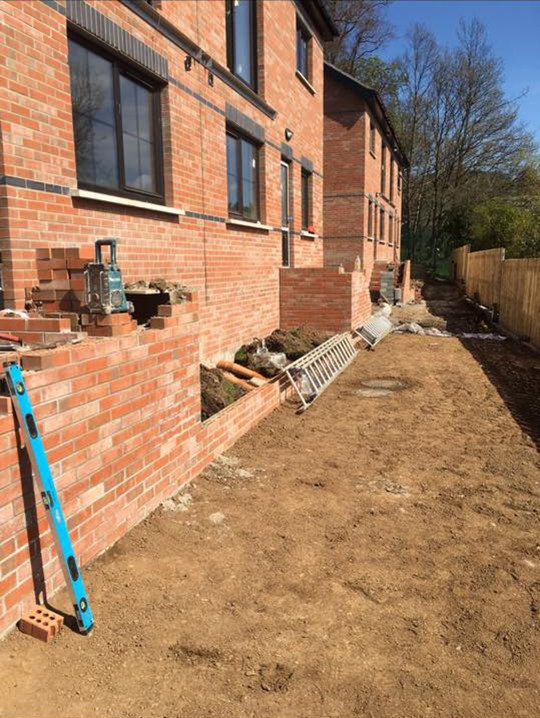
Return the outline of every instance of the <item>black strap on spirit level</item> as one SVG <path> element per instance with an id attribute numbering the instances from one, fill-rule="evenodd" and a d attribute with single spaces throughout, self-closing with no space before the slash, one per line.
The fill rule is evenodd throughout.
<path id="1" fill-rule="evenodd" d="M 78 626 L 81 633 L 88 633 L 93 625 L 93 618 L 85 591 L 81 575 L 77 565 L 67 527 L 39 432 L 35 417 L 20 368 L 15 362 L 5 365 L 7 386 L 10 393 L 24 439 L 25 445 L 31 462 L 34 478 L 40 492 L 65 578 L 72 597 Z"/>

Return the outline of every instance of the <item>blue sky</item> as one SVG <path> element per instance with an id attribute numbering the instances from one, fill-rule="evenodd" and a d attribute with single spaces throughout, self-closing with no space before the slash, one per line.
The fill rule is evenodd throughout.
<path id="1" fill-rule="evenodd" d="M 457 23 L 461 17 L 467 20 L 476 17 L 486 25 L 489 40 L 496 54 L 503 59 L 505 68 L 504 79 L 505 91 L 509 97 L 516 97 L 528 87 L 528 94 L 519 101 L 520 117 L 540 145 L 540 0 L 394 0 L 387 13 L 389 19 L 395 27 L 396 38 L 379 53 L 383 59 L 388 60 L 401 53 L 405 34 L 409 26 L 416 22 L 423 23 L 430 29 L 441 44 L 453 45 L 456 40 Z"/>

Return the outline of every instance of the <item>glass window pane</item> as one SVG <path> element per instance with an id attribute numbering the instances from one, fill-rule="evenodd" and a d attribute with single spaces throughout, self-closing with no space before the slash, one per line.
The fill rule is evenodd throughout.
<path id="1" fill-rule="evenodd" d="M 302 228 L 306 230 L 310 223 L 310 179 L 309 174 L 302 172 L 301 179 L 301 187 L 302 219 Z"/>
<path id="2" fill-rule="evenodd" d="M 116 144 L 116 136 L 115 129 L 110 125 L 105 123 L 94 121 L 92 126 L 93 134 L 94 180 L 94 184 L 106 187 L 118 187 L 118 174 Z"/>
<path id="3" fill-rule="evenodd" d="M 253 85 L 254 73 L 252 58 L 253 29 L 252 16 L 253 9 L 251 0 L 233 0 L 234 52 L 234 72 L 246 82 Z"/>
<path id="4" fill-rule="evenodd" d="M 289 226 L 289 191 L 288 174 L 289 170 L 287 165 L 281 164 L 281 189 L 282 211 L 282 227 Z"/>
<path id="5" fill-rule="evenodd" d="M 242 184 L 242 214 L 249 219 L 258 219 L 257 181 L 257 150 L 253 145 L 245 140 L 241 139 L 241 162 Z"/>
<path id="6" fill-rule="evenodd" d="M 120 90 L 124 156 L 125 178 L 126 186 L 143 191 L 150 192 L 156 191 L 154 154 L 154 147 L 151 141 L 152 135 L 152 107 L 153 97 L 150 91 L 125 76 L 120 76 Z"/>
<path id="7" fill-rule="evenodd" d="M 77 169 L 78 181 L 114 188 L 119 186 L 117 159 L 116 134 L 112 72 L 112 63 L 70 39 L 69 42 L 69 59 Z"/>
<path id="8" fill-rule="evenodd" d="M 120 80 L 121 106 L 123 131 L 131 133 L 136 136 L 138 135 L 137 126 L 137 110 L 136 83 L 121 75 Z"/>
<path id="9" fill-rule="evenodd" d="M 257 219 L 256 191 L 256 187 L 254 183 L 248 180 L 243 179 L 242 184 L 242 215 L 248 219 Z"/>
<path id="10" fill-rule="evenodd" d="M 289 258 L 290 252 L 289 231 L 285 232 L 282 232 L 282 264 L 284 267 L 288 267 L 290 262 Z"/>
<path id="11" fill-rule="evenodd" d="M 227 172 L 228 194 L 228 202 L 229 212 L 238 214 L 240 213 L 239 200 L 238 163 L 238 143 L 237 139 L 227 134 Z"/>

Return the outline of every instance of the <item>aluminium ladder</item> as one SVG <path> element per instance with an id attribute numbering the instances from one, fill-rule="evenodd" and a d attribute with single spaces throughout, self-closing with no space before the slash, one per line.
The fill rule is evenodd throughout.
<path id="1" fill-rule="evenodd" d="M 15 362 L 5 366 L 6 380 L 32 467 L 34 478 L 40 492 L 66 582 L 71 594 L 78 626 L 81 633 L 87 634 L 93 626 L 93 617 L 85 591 L 81 575 L 76 561 L 67 527 L 37 424 L 20 367 Z"/>
<path id="2" fill-rule="evenodd" d="M 393 330 L 393 326 L 387 317 L 380 315 L 373 316 L 366 322 L 352 332 L 368 344 L 369 348 L 372 349 L 385 337 Z"/>
<path id="3" fill-rule="evenodd" d="M 302 405 L 299 411 L 303 412 L 309 407 L 341 372 L 349 365 L 356 355 L 356 351 L 348 333 L 336 335 L 286 367 L 285 371 L 292 386 L 300 398 Z"/>

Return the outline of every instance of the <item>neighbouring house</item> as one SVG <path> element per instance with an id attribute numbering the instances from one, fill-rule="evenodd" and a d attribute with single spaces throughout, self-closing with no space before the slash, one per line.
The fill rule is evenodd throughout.
<path id="1" fill-rule="evenodd" d="M 328 62 L 324 65 L 324 261 L 326 266 L 342 265 L 349 272 L 359 262 L 373 292 L 380 290 L 380 276 L 383 271 L 394 271 L 396 287 L 400 287 L 403 300 L 409 299 L 410 293 L 409 283 L 410 267 L 401 265 L 400 253 L 401 243 L 403 176 L 409 165 L 379 94 Z"/>
<path id="2" fill-rule="evenodd" d="M 3 0 L 0 4 L 0 242 L 3 300 L 9 310 L 30 309 L 29 316 L 1 316 L 0 328 L 46 348 L 18 351 L 78 558 L 82 565 L 100 554 L 282 402 L 281 382 L 266 383 L 205 422 L 201 422 L 200 363 L 210 366 L 256 336 L 303 323 L 322 329 L 345 332 L 370 313 L 365 274 L 323 266 L 323 43 L 337 34 L 323 0 Z M 30 467 L 20 444 L 9 397 L 0 396 L 0 634 L 13 625 L 27 605 L 64 584 L 41 503 L 36 500 Z M 126 314 L 90 318 L 84 311 L 83 268 L 92 255 L 95 240 L 110 237 L 118 239 L 118 260 L 126 283 L 162 278 L 190 288 L 182 303 L 158 306 L 148 326 L 138 326 Z"/>

